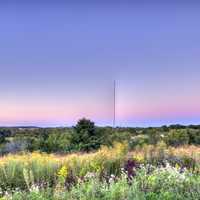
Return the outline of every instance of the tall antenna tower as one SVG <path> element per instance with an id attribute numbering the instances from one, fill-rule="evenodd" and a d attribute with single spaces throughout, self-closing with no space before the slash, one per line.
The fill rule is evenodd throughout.
<path id="1" fill-rule="evenodd" d="M 115 128 L 116 122 L 116 80 L 114 80 L 114 84 L 113 87 L 114 85 L 113 90 L 114 88 L 113 93 L 113 128 Z"/>

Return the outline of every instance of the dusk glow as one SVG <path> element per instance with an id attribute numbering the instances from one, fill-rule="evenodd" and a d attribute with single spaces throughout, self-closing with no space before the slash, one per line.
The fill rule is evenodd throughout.
<path id="1" fill-rule="evenodd" d="M 79 118 L 88 117 L 99 125 L 112 125 L 113 109 L 113 81 L 116 80 L 116 121 L 118 126 L 158 126 L 166 124 L 200 124 L 200 94 L 199 90 L 200 82 L 200 28 L 199 24 L 200 14 L 200 3 L 164 3 L 139 3 L 135 1 L 126 1 L 122 3 L 107 2 L 96 3 L 88 1 L 84 5 L 81 0 L 74 3 L 67 1 L 60 1 L 56 4 L 50 1 L 34 1 L 30 3 L 23 1 L 8 3 L 0 3 L 0 17 L 1 21 L 0 42 L 0 126 L 30 125 L 41 126 L 72 126 Z"/>

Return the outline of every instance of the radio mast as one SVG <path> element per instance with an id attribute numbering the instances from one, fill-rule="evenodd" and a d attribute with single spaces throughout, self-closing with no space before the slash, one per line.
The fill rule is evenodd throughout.
<path id="1" fill-rule="evenodd" d="M 116 122 L 116 80 L 114 80 L 114 84 L 113 87 L 114 85 L 113 90 L 114 88 L 113 93 L 113 128 L 115 128 Z"/>

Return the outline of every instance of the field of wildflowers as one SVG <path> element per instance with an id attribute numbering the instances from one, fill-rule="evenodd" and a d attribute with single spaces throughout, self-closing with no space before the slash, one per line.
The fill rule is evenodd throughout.
<path id="1" fill-rule="evenodd" d="M 154 146 L 149 145 L 129 152 L 127 143 L 117 143 L 111 148 L 103 147 L 96 152 L 86 154 L 80 153 L 65 155 L 60 155 L 36 153 L 27 153 L 15 155 L 8 155 L 0 159 L 0 192 L 1 200 L 90 200 L 127 200 L 131 199 L 140 200 L 154 200 L 158 199 L 167 200 L 196 200 L 200 199 L 200 147 L 194 146 L 184 146 L 176 148 L 167 147 L 162 144 Z"/>

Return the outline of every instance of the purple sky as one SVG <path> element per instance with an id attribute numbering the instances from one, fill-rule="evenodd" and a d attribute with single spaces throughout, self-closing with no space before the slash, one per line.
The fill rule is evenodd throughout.
<path id="1" fill-rule="evenodd" d="M 0 116 L 0 125 L 33 125 L 44 126 L 73 125 L 80 117 L 89 117 L 99 125 L 112 125 L 113 99 L 112 95 L 113 79 L 117 79 L 117 125 L 124 126 L 156 126 L 173 123 L 190 124 L 200 124 L 200 94 L 199 90 L 200 82 L 200 3 L 180 3 L 159 3 L 155 1 L 151 3 L 138 3 L 138 1 L 101 1 L 75 1 L 71 3 L 67 1 L 31 1 L 17 1 L 6 3 L 0 2 Z"/>

